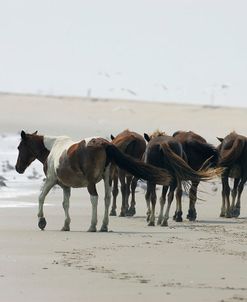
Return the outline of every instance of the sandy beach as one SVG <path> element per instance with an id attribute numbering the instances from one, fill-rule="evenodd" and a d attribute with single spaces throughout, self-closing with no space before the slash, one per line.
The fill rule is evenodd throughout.
<path id="1" fill-rule="evenodd" d="M 168 227 L 148 227 L 145 218 L 146 208 L 144 190 L 138 186 L 136 197 L 137 203 L 137 215 L 131 218 L 110 217 L 109 233 L 87 233 L 91 216 L 91 206 L 87 189 L 72 189 L 70 212 L 72 220 L 70 232 L 61 232 L 64 216 L 62 205 L 62 193 L 60 189 L 53 189 L 45 201 L 46 231 L 40 231 L 37 225 L 38 195 L 43 176 L 36 179 L 29 179 L 22 174 L 24 193 L 4 197 L 0 198 L 0 283 L 1 301 L 8 302 L 51 301 L 55 302 L 128 301 L 148 301 L 152 300 L 197 302 L 201 301 L 214 302 L 247 301 L 247 218 L 246 187 L 243 193 L 240 218 L 219 218 L 221 203 L 221 185 L 219 179 L 215 179 L 213 183 L 201 184 L 197 206 L 197 222 L 187 222 L 188 198 L 183 198 L 183 223 L 176 223 L 170 218 Z M 10 144 L 13 150 L 9 159 L 11 165 L 15 164 L 17 152 L 9 141 L 9 137 L 16 137 L 22 129 L 33 133 L 36 129 L 40 134 L 55 135 L 68 135 L 77 140 L 87 137 L 100 136 L 108 138 L 127 128 L 141 134 L 159 129 L 171 134 L 177 130 L 192 130 L 203 136 L 212 144 L 218 144 L 216 137 L 223 137 L 233 130 L 247 136 L 247 109 L 234 108 L 168 104 L 148 102 L 116 100 L 87 99 L 72 97 L 58 97 L 23 95 L 0 94 L 1 113 L 0 130 L 5 146 L 0 146 L 0 150 Z M 1 171 L 1 175 L 7 178 L 5 192 L 8 191 L 8 179 L 12 188 L 20 177 L 14 170 L 9 175 Z M 99 182 L 98 189 L 100 199 L 98 213 L 99 227 L 103 216 L 103 185 Z M 8 151 L 1 155 L 2 161 L 7 159 Z M 25 173 L 32 176 L 32 166 Z M 37 163 L 36 169 L 41 174 L 41 166 Z M 120 207 L 120 195 L 118 201 L 118 212 Z M 174 203 L 171 209 L 171 215 L 174 211 Z"/>

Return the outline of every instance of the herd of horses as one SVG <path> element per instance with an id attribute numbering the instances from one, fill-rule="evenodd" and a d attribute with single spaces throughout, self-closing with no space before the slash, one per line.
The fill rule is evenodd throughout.
<path id="1" fill-rule="evenodd" d="M 182 222 L 182 198 L 183 188 L 189 192 L 189 207 L 187 218 L 191 221 L 195 221 L 197 217 L 196 207 L 197 189 L 200 181 L 207 181 L 220 176 L 222 181 L 222 204 L 220 216 L 229 218 L 240 216 L 241 195 L 247 178 L 247 137 L 232 132 L 224 138 L 219 138 L 220 144 L 216 147 L 209 143 L 201 136 L 191 131 L 177 131 L 171 136 L 159 131 L 149 135 L 145 133 L 143 136 L 133 131 L 125 130 L 115 137 L 111 134 L 111 141 L 98 137 L 84 139 L 76 143 L 66 136 L 45 136 L 34 133 L 30 134 L 22 131 L 20 143 L 18 147 L 19 152 L 16 164 L 16 171 L 22 174 L 31 163 L 37 159 L 42 163 L 46 177 L 39 196 L 38 227 L 43 230 L 46 225 L 43 208 L 45 198 L 53 186 L 57 184 L 63 189 L 63 206 L 65 214 L 65 219 L 62 231 L 70 231 L 70 225 L 69 204 L 71 188 L 87 187 L 90 197 L 92 208 L 91 224 L 88 231 L 96 232 L 98 196 L 96 184 L 103 179 L 105 192 L 105 210 L 102 225 L 100 231 L 108 231 L 109 215 L 116 216 L 116 202 L 119 191 L 118 186 L 118 180 L 120 184 L 122 201 L 120 216 L 133 216 L 135 212 L 135 192 L 138 179 L 146 180 L 147 184 L 145 196 L 147 207 L 147 220 L 149 226 L 155 226 L 155 209 L 157 198 L 156 185 L 162 185 L 162 192 L 160 198 L 160 211 L 158 217 L 157 224 L 168 226 L 169 212 L 175 194 L 176 202 L 176 209 L 173 219 L 178 222 Z M 232 191 L 229 185 L 229 178 L 235 179 Z M 109 209 L 112 195 L 113 199 L 110 214 Z M 233 201 L 230 204 L 230 193 Z M 164 213 L 166 198 L 167 205 Z"/>

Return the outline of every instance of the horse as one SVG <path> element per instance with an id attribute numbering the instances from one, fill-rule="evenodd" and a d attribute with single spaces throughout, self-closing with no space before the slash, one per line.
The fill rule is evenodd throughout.
<path id="1" fill-rule="evenodd" d="M 186 184 L 190 181 L 194 182 L 205 181 L 214 177 L 218 172 L 214 170 L 200 171 L 196 171 L 191 168 L 186 161 L 186 155 L 180 142 L 174 137 L 166 135 L 164 132 L 157 131 L 150 136 L 144 132 L 144 138 L 148 141 L 144 157 L 144 162 L 159 167 L 166 169 L 173 177 L 169 186 L 163 186 L 162 190 L 162 194 L 160 198 L 160 211 L 157 223 L 164 227 L 168 225 L 170 207 L 174 197 L 175 188 L 179 188 L 176 192 L 177 208 L 175 219 L 178 223 L 182 221 L 182 211 L 180 202 L 182 195 L 182 180 Z M 147 181 L 147 191 L 145 196 L 148 209 L 147 215 L 148 213 L 147 219 L 149 222 L 149 226 L 155 226 L 155 207 L 157 198 L 156 193 L 156 184 Z M 164 216 L 163 213 L 164 207 L 168 190 L 169 189 L 167 207 Z M 152 209 L 150 209 L 150 200 L 152 204 Z"/>
<path id="2" fill-rule="evenodd" d="M 135 206 L 135 191 L 137 184 L 138 179 L 124 170 L 117 167 L 113 173 L 113 191 L 112 189 L 113 201 L 110 216 L 116 216 L 116 201 L 118 193 L 118 177 L 121 185 L 122 203 L 121 210 L 119 216 L 123 217 L 126 216 L 132 216 L 136 213 Z M 143 137 L 139 134 L 135 132 L 126 129 L 115 137 L 111 134 L 112 143 L 122 151 L 122 152 L 139 160 L 141 160 L 146 148 L 146 143 Z M 131 192 L 131 202 L 129 208 L 129 198 Z"/>
<path id="3" fill-rule="evenodd" d="M 172 136 L 178 140 L 182 145 L 186 158 L 188 165 L 194 170 L 198 171 L 202 169 L 210 168 L 214 168 L 217 166 L 219 158 L 219 152 L 216 147 L 210 144 L 202 137 L 198 134 L 191 131 L 176 131 Z M 195 221 L 197 217 L 197 214 L 195 206 L 197 198 L 197 191 L 200 180 L 195 181 L 194 179 L 191 183 L 189 194 L 189 208 L 188 212 L 187 217 L 190 221 Z M 181 203 L 181 199 L 178 201 L 180 204 L 179 208 L 182 208 Z M 177 209 L 173 218 L 176 219 Z M 182 192 L 177 194 L 181 197 Z M 181 188 L 176 189 L 181 191 Z"/>
<path id="4" fill-rule="evenodd" d="M 157 168 L 130 157 L 124 154 L 115 146 L 110 142 L 103 138 L 97 137 L 85 139 L 75 143 L 71 138 L 64 136 L 50 136 L 38 135 L 37 132 L 31 134 L 21 131 L 21 140 L 18 148 L 19 152 L 15 168 L 18 173 L 23 174 L 28 166 L 36 159 L 42 163 L 46 178 L 39 197 L 38 225 L 41 230 L 44 230 L 46 223 L 43 210 L 44 201 L 46 196 L 54 185 L 58 184 L 63 190 L 63 206 L 65 214 L 65 219 L 62 231 L 70 231 L 69 199 L 70 200 L 71 187 L 75 188 L 86 187 L 89 193 L 92 206 L 91 224 L 88 231 L 92 232 L 96 232 L 98 195 L 96 188 L 96 184 L 103 179 L 105 192 L 105 210 L 102 225 L 100 231 L 107 232 L 109 219 L 108 215 L 111 197 L 111 189 L 110 168 L 113 163 L 139 178 L 164 185 L 168 185 L 172 178 L 166 170 Z"/>
<path id="5" fill-rule="evenodd" d="M 220 215 L 220 217 L 227 217 L 225 218 L 237 217 L 240 215 L 241 199 L 241 195 L 245 184 L 247 179 L 247 136 L 240 135 L 235 132 L 232 132 L 224 138 L 218 138 L 220 145 L 218 146 L 219 154 L 220 152 L 219 166 L 224 168 L 224 172 L 222 174 L 222 205 Z M 234 181 L 232 191 L 230 188 L 228 179 L 233 177 Z M 230 192 L 231 190 L 232 202 L 230 206 Z M 235 203 L 237 196 L 237 201 L 235 205 Z"/>

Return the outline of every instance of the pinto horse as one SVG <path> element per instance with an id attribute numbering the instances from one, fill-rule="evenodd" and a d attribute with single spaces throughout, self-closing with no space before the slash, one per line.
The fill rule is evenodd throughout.
<path id="1" fill-rule="evenodd" d="M 241 197 L 242 192 L 245 184 L 247 180 L 247 137 L 240 135 L 235 132 L 232 132 L 224 138 L 217 138 L 221 142 L 218 148 L 220 153 L 219 166 L 224 168 L 224 172 L 222 174 L 222 204 L 220 216 L 229 218 L 233 217 L 237 217 L 240 215 Z M 229 185 L 228 178 L 233 178 L 234 180 L 232 192 Z M 230 190 L 232 197 L 232 202 L 230 206 Z M 237 201 L 235 205 L 235 203 L 237 197 Z"/>
<path id="2" fill-rule="evenodd" d="M 188 165 L 193 169 L 197 171 L 208 168 L 213 168 L 217 166 L 219 157 L 219 153 L 217 149 L 212 145 L 208 143 L 204 138 L 197 134 L 191 131 L 176 131 L 173 135 L 182 145 L 186 158 Z M 197 198 L 197 190 L 200 180 L 193 180 L 190 187 L 189 194 L 189 208 L 187 218 L 191 221 L 195 221 L 197 216 L 196 210 L 195 206 Z M 181 199 L 178 201 L 180 204 L 179 208 L 182 208 L 181 203 Z M 173 218 L 176 219 L 177 209 Z M 182 191 L 177 195 L 182 196 Z M 181 188 L 176 189 L 181 191 Z"/>
<path id="3" fill-rule="evenodd" d="M 124 170 L 116 167 L 115 171 L 113 173 L 113 189 L 112 193 L 113 195 L 113 199 L 112 208 L 110 214 L 112 216 L 116 216 L 116 201 L 118 193 L 118 177 L 121 185 L 122 203 L 120 217 L 127 216 L 132 216 L 136 213 L 135 206 L 135 191 L 137 184 L 138 179 Z M 117 147 L 124 153 L 136 159 L 141 160 L 146 148 L 146 143 L 143 137 L 139 134 L 135 132 L 131 131 L 127 129 L 122 132 L 115 137 L 111 134 L 112 143 Z M 131 192 L 131 202 L 129 208 L 129 198 Z"/>
<path id="4" fill-rule="evenodd" d="M 36 132 L 32 134 L 28 134 L 23 131 L 21 133 L 21 141 L 18 147 L 19 152 L 16 165 L 16 171 L 21 174 L 25 172 L 26 168 L 37 158 L 43 165 L 46 178 L 44 185 L 39 196 L 38 226 L 43 230 L 46 225 L 43 209 L 44 201 L 51 188 L 56 184 L 60 185 L 63 190 L 63 206 L 65 213 L 65 222 L 62 231 L 70 231 L 69 203 L 71 188 L 87 187 L 89 193 L 92 206 L 92 215 L 90 227 L 88 231 L 95 232 L 97 223 L 97 214 L 98 194 L 96 188 L 96 183 L 103 179 L 105 190 L 105 211 L 101 231 L 108 231 L 108 225 L 109 219 L 108 214 L 111 196 L 111 190 L 110 167 L 113 162 L 118 166 L 139 178 L 164 185 L 168 185 L 172 179 L 167 170 L 157 168 L 132 158 L 122 153 L 118 148 L 108 141 L 102 138 L 94 138 L 84 139 L 79 142 L 75 142 L 66 136 L 61 136 L 55 137 L 39 135 Z"/>
<path id="5" fill-rule="evenodd" d="M 169 171 L 173 178 L 169 186 L 163 186 L 162 190 L 162 194 L 160 198 L 160 211 L 157 223 L 167 227 L 168 223 L 170 207 L 174 197 L 175 188 L 179 188 L 176 192 L 177 208 L 175 219 L 178 222 L 182 221 L 182 217 L 181 202 L 182 193 L 181 184 L 183 180 L 186 184 L 189 181 L 196 182 L 209 180 L 215 176 L 216 171 L 212 170 L 202 171 L 196 171 L 191 168 L 186 161 L 186 155 L 180 142 L 176 138 L 167 135 L 163 132 L 157 131 L 150 136 L 145 133 L 144 136 L 148 142 L 145 153 L 145 162 L 155 166 L 163 168 Z M 149 226 L 155 226 L 155 206 L 157 198 L 156 193 L 156 184 L 147 181 L 147 186 L 146 199 L 148 210 L 147 215 L 148 213 Z M 167 208 L 163 216 L 163 212 L 166 199 L 166 195 L 169 188 Z M 150 200 L 152 204 L 152 209 L 150 209 Z"/>

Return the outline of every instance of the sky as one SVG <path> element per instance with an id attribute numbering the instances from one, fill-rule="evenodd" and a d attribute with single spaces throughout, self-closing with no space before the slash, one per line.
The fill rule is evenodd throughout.
<path id="1" fill-rule="evenodd" d="M 11 92 L 100 97 L 155 101 L 235 106 L 247 106 L 247 0 L 69 0 L 0 0 L 0 92 Z"/>

